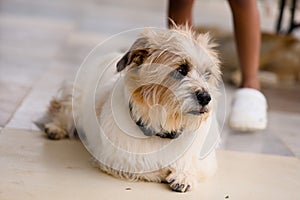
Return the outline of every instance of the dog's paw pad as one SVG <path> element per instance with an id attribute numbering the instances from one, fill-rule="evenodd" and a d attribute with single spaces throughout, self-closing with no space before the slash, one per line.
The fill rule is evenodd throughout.
<path id="1" fill-rule="evenodd" d="M 195 178 L 193 176 L 189 175 L 181 174 L 177 175 L 173 174 L 170 174 L 166 179 L 170 187 L 173 191 L 180 192 L 186 192 L 191 190 L 193 185 L 195 181 Z"/>
<path id="2" fill-rule="evenodd" d="M 53 140 L 57 140 L 67 137 L 67 132 L 63 129 L 56 125 L 52 123 L 50 123 L 45 125 L 45 132 L 48 138 Z"/>

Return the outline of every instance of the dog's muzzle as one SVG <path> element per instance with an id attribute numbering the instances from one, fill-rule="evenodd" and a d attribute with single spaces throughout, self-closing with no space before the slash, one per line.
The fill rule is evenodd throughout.
<path id="1" fill-rule="evenodd" d="M 194 110 L 187 112 L 190 114 L 196 115 L 200 115 L 208 112 L 208 105 L 211 100 L 211 97 L 209 93 L 205 92 L 195 92 L 195 96 L 197 101 L 200 106 L 201 107 Z"/>
<path id="2" fill-rule="evenodd" d="M 204 107 L 211 101 L 211 97 L 209 93 L 205 92 L 196 92 L 196 97 L 198 101 L 199 104 L 203 107 Z"/>

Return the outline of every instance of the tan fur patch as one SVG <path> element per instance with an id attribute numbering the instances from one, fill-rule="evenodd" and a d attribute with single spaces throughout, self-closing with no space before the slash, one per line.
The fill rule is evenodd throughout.
<path id="1" fill-rule="evenodd" d="M 54 115 L 55 113 L 59 112 L 60 108 L 61 110 L 61 105 L 60 101 L 59 101 L 55 99 L 53 99 L 52 101 L 51 99 L 50 105 L 48 107 L 48 112 L 50 115 Z"/>

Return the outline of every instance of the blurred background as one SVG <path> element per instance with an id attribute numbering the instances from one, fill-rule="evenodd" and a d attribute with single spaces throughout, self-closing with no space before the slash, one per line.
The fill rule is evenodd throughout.
<path id="1" fill-rule="evenodd" d="M 32 122 L 40 116 L 64 79 L 72 80 L 84 58 L 98 44 L 112 35 L 130 29 L 146 27 L 166 27 L 167 21 L 167 0 L 155 0 L 149 1 L 131 0 L 5 0 L 0 0 L 0 128 L 31 130 L 38 130 Z M 269 100 L 269 125 L 267 130 L 250 133 L 241 133 L 230 130 L 225 122 L 222 134 L 223 141 L 221 148 L 231 150 L 300 157 L 300 89 L 299 85 L 300 73 L 299 67 L 300 47 L 299 43 L 300 33 L 300 28 L 293 30 L 292 34 L 288 36 L 284 35 L 289 26 L 291 0 L 287 2 L 283 15 L 282 28 L 282 36 L 276 35 L 280 1 L 274 0 L 258 1 L 261 20 L 261 27 L 262 31 L 269 34 L 268 38 L 274 38 L 266 41 L 266 45 L 270 45 L 276 51 L 281 48 L 286 60 L 276 62 L 274 67 L 269 65 L 262 70 L 263 91 Z M 226 37 L 231 35 L 232 27 L 231 13 L 227 1 L 221 0 L 195 0 L 193 17 L 195 25 L 206 30 L 211 30 L 217 41 L 223 44 Z M 224 66 L 224 80 L 226 80 L 226 110 L 230 110 L 231 96 L 238 83 L 238 71 L 232 65 L 233 69 L 228 70 Z M 115 51 L 125 50 L 130 47 L 125 45 L 131 38 L 122 38 L 116 42 L 116 46 L 123 46 Z M 295 19 L 300 22 L 300 13 L 298 4 Z M 271 56 L 270 60 L 275 59 L 276 55 L 269 52 Z M 293 66 L 289 68 L 289 61 L 293 60 Z M 225 42 L 232 42 L 231 38 Z M 282 63 L 279 67 L 276 63 Z"/>

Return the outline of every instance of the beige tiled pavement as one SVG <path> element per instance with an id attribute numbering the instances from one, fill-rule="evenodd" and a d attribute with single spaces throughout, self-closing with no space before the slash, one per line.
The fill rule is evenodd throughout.
<path id="1" fill-rule="evenodd" d="M 300 194 L 298 190 L 300 186 L 300 162 L 297 158 L 287 157 L 258 155 L 250 153 L 240 153 L 228 151 L 218 151 L 219 169 L 216 175 L 209 180 L 200 182 L 198 186 L 194 191 L 184 194 L 174 192 L 169 189 L 168 185 L 155 183 L 131 182 L 117 179 L 100 172 L 90 164 L 90 156 L 80 142 L 76 140 L 71 140 L 53 141 L 45 139 L 44 134 L 40 132 L 10 129 L 0 132 L 0 173 L 1 177 L 0 182 L 0 194 L 1 200 L 20 199 L 24 200 L 47 199 L 70 199 L 74 200 L 89 199 L 165 199 L 239 199 L 248 200 L 283 199 L 296 200 L 300 198 Z"/>

